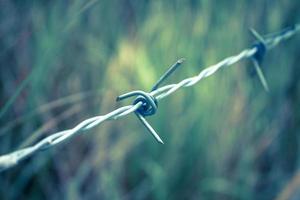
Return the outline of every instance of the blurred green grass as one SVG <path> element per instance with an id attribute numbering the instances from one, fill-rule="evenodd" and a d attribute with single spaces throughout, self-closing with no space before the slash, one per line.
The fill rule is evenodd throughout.
<path id="1" fill-rule="evenodd" d="M 213 199 L 250 199 L 299 198 L 299 185 L 294 177 L 299 168 L 298 150 L 299 146 L 298 134 L 300 129 L 298 64 L 299 58 L 299 35 L 268 53 L 262 66 L 270 87 L 270 92 L 266 94 L 253 70 L 252 62 L 244 61 L 221 71 L 191 88 L 181 90 L 159 103 L 158 113 L 149 119 L 166 144 L 158 145 L 134 116 L 107 123 L 56 148 L 43 152 L 0 175 L 0 199 Z M 108 112 L 121 104 L 114 102 L 116 95 L 135 89 L 148 90 L 166 69 L 180 57 L 187 58 L 184 64 L 168 82 L 175 82 L 198 73 L 206 67 L 251 45 L 253 40 L 247 29 L 252 27 L 262 34 L 276 31 L 298 22 L 300 4 L 296 1 L 210 1 L 206 0 L 174 1 L 101 0 L 49 1 L 15 1 L 1 0 L 0 5 L 0 108 L 2 112 L 0 119 L 0 152 L 4 154 L 59 130 L 70 128 L 85 118 Z M 39 107 L 75 94 L 81 94 L 82 98 L 68 99 L 64 102 L 47 110 Z M 23 116 L 24 121 L 16 123 L 16 118 Z M 11 123 L 17 124 L 7 131 L 7 125 Z"/>

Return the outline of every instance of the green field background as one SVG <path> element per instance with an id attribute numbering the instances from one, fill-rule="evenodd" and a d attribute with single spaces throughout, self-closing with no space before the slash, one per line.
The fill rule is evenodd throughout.
<path id="1" fill-rule="evenodd" d="M 300 193 L 300 64 L 300 33 L 268 52 L 262 64 L 262 68 L 270 88 L 269 93 L 264 90 L 250 60 L 244 60 L 230 67 L 223 68 L 214 75 L 189 88 L 182 89 L 159 102 L 157 113 L 147 119 L 164 140 L 164 145 L 158 144 L 133 114 L 119 120 L 107 122 L 54 148 L 42 152 L 22 162 L 17 166 L 0 174 L 0 199 L 152 199 L 156 200 L 173 199 L 239 199 L 243 200 L 262 199 L 300 199 Z M 137 89 L 148 91 L 167 68 L 180 58 L 187 60 L 165 83 L 174 83 L 197 74 L 207 67 L 252 45 L 255 39 L 249 32 L 249 28 L 253 28 L 262 35 L 277 31 L 300 22 L 300 1 L 294 0 L 243 0 L 237 1 L 195 0 L 153 1 L 133 0 L 31 0 L 0 0 L 0 154 L 8 153 L 19 148 L 28 146 L 57 131 L 71 128 L 86 118 L 107 113 L 120 106 L 131 104 L 130 100 L 115 103 L 115 98 L 122 93 Z"/>

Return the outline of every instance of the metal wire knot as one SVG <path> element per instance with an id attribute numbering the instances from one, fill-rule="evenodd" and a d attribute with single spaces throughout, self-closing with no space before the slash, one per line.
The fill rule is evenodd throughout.
<path id="1" fill-rule="evenodd" d="M 261 63 L 266 53 L 267 48 L 264 42 L 259 41 L 259 42 L 256 43 L 252 46 L 256 48 L 256 51 L 254 55 L 253 54 L 253 58 L 257 60 L 258 63 Z"/>
<path id="2" fill-rule="evenodd" d="M 138 96 L 137 97 L 134 101 L 133 103 L 134 105 L 140 102 L 142 102 L 142 106 L 136 111 L 139 112 L 141 115 L 146 116 L 150 116 L 156 113 L 158 107 L 156 98 L 151 95 L 150 93 L 146 93 Z"/>
<path id="3" fill-rule="evenodd" d="M 135 105 L 139 103 L 141 103 L 141 106 L 134 112 L 137 112 L 143 116 L 150 116 L 156 113 L 158 107 L 157 103 L 157 99 L 152 95 L 149 93 L 143 91 L 137 90 L 139 91 L 134 91 L 121 95 L 117 97 L 117 101 L 123 100 L 130 97 L 135 96 L 137 96 L 133 102 L 133 105 Z"/>

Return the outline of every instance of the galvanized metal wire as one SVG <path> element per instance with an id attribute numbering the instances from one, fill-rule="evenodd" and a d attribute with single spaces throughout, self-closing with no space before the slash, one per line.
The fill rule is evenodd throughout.
<path id="1" fill-rule="evenodd" d="M 26 158 L 38 152 L 55 146 L 68 140 L 76 135 L 93 128 L 108 120 L 115 120 L 126 116 L 131 113 L 136 112 L 136 113 L 148 103 L 146 99 L 146 102 L 140 101 L 135 102 L 135 104 L 121 107 L 107 114 L 93 117 L 85 120 L 80 123 L 73 128 L 55 133 L 45 138 L 31 146 L 0 156 L 0 171 L 10 168 L 16 165 Z M 138 90 L 141 94 L 145 94 L 146 98 L 151 98 L 158 101 L 170 95 L 179 89 L 185 87 L 189 87 L 194 85 L 204 78 L 211 76 L 220 69 L 224 67 L 230 66 L 244 59 L 250 58 L 253 59 L 260 51 L 260 45 L 253 45 L 252 47 L 244 50 L 236 55 L 228 57 L 218 63 L 207 68 L 202 71 L 196 76 L 187 78 L 175 84 L 169 84 L 159 88 L 157 83 L 151 92 L 147 93 Z M 300 31 L 300 24 L 296 24 L 295 26 L 285 29 L 279 33 L 268 35 L 264 38 L 264 43 L 259 42 L 258 44 L 263 45 L 266 50 L 272 49 L 284 40 L 288 39 Z M 159 142 L 160 138 L 154 135 Z M 144 118 L 140 118 L 142 122 Z M 151 129 L 151 126 L 148 124 L 150 127 L 146 127 Z M 141 117 L 143 115 L 138 113 Z M 153 107 L 148 109 L 154 109 Z M 168 70 L 167 74 L 170 73 Z M 154 130 L 149 130 L 154 132 Z"/>

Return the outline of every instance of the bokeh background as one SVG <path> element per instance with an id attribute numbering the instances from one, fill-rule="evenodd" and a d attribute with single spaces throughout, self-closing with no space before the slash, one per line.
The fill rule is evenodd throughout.
<path id="1" fill-rule="evenodd" d="M 201 199 L 300 199 L 300 138 L 300 78 L 300 34 L 269 51 L 263 63 L 263 70 L 270 87 L 270 93 L 264 91 L 250 61 L 246 60 L 222 70 L 191 88 L 183 89 L 159 102 L 159 110 L 155 116 L 149 117 L 149 121 L 165 141 L 165 145 L 159 145 L 137 119 L 134 115 L 115 121 L 108 122 L 55 148 L 40 153 L 24 161 L 19 165 L 0 174 L 0 199 Z M 60 0 L 42 1 L 0 0 L 0 153 L 4 154 L 29 145 L 57 131 L 70 128 L 86 118 L 105 113 L 130 102 L 115 103 L 115 97 L 127 91 L 138 89 L 147 91 L 166 69 L 179 58 L 184 57 L 187 61 L 167 82 L 172 83 L 197 74 L 205 68 L 252 45 L 254 39 L 249 33 L 249 28 L 253 28 L 263 35 L 300 22 L 300 1 L 258 0 L 223 1 L 209 0 L 170 1 L 110 0 Z"/>

